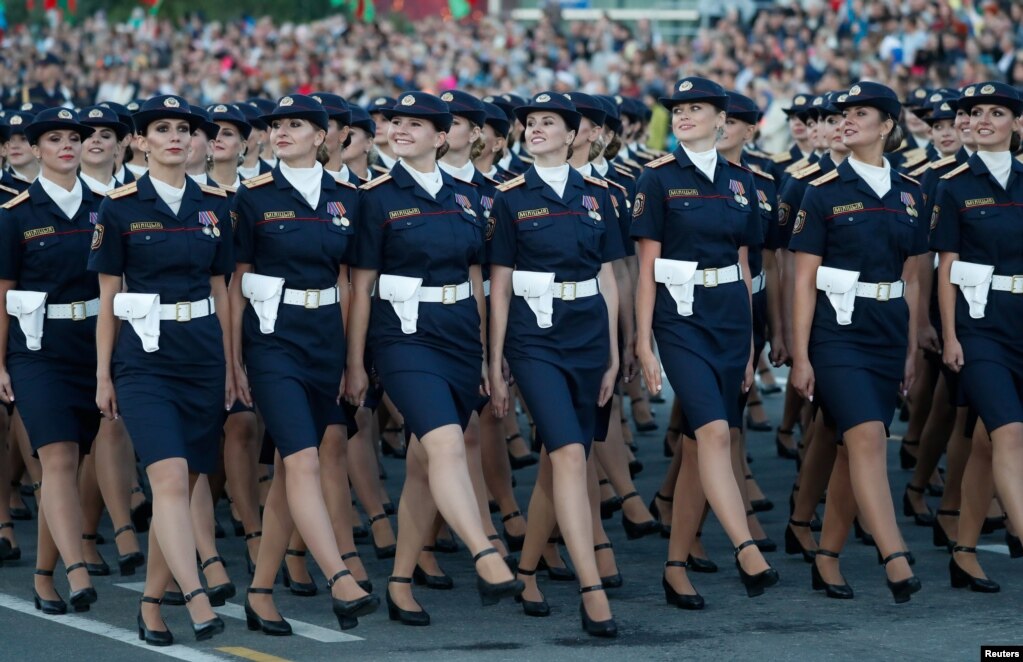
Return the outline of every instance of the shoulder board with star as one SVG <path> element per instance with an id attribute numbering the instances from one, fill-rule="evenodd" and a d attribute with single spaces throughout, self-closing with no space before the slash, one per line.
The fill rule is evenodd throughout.
<path id="1" fill-rule="evenodd" d="M 824 175 L 810 182 L 810 185 L 816 187 L 835 180 L 839 178 L 839 174 L 837 169 L 831 171 Z"/>
<path id="2" fill-rule="evenodd" d="M 226 198 L 228 194 L 226 190 L 222 188 L 208 185 L 204 184 L 200 184 L 200 188 L 203 192 L 220 197 Z"/>
<path id="3" fill-rule="evenodd" d="M 632 159 L 625 158 L 623 161 L 627 166 L 634 170 L 641 171 L 645 167 L 649 166 L 652 161 L 648 162 L 645 166 L 636 161 Z"/>
<path id="4" fill-rule="evenodd" d="M 675 160 L 674 154 L 670 153 L 649 162 L 646 166 L 648 168 L 656 168 L 661 167 Z"/>
<path id="5" fill-rule="evenodd" d="M 931 168 L 936 169 L 943 168 L 951 165 L 955 163 L 956 159 L 955 155 L 950 155 L 930 164 L 929 164 Z"/>
<path id="6" fill-rule="evenodd" d="M 27 190 L 22 192 L 2 206 L 3 209 L 12 209 L 25 201 L 29 199 L 29 194 Z"/>
<path id="7" fill-rule="evenodd" d="M 632 179 L 636 179 L 635 175 L 626 168 L 618 164 L 614 164 L 614 168 L 617 173 L 622 176 Z"/>
<path id="8" fill-rule="evenodd" d="M 899 176 L 903 179 L 912 183 L 918 186 L 920 185 L 918 180 L 906 174 L 899 172 Z"/>
<path id="9" fill-rule="evenodd" d="M 793 173 L 792 176 L 796 179 L 801 180 L 811 176 L 821 171 L 821 167 L 818 163 L 814 163 Z"/>
<path id="10" fill-rule="evenodd" d="M 377 186 L 381 184 L 392 180 L 392 176 L 388 173 L 378 177 L 377 177 L 364 184 L 359 187 L 360 190 L 370 190 Z"/>
<path id="11" fill-rule="evenodd" d="M 137 193 L 137 182 L 132 182 L 132 183 L 116 188 L 109 192 L 106 196 L 110 199 L 117 199 Z"/>
<path id="12" fill-rule="evenodd" d="M 242 181 L 242 185 L 249 189 L 256 188 L 267 184 L 273 181 L 273 172 L 271 171 L 246 180 Z"/>
<path id="13" fill-rule="evenodd" d="M 774 181 L 773 175 L 765 171 L 761 168 L 755 164 L 749 164 L 747 169 L 759 176 L 769 180 Z"/>
<path id="14" fill-rule="evenodd" d="M 777 153 L 768 157 L 773 163 L 780 164 L 792 161 L 792 155 L 787 151 Z"/>
<path id="15" fill-rule="evenodd" d="M 907 168 L 914 168 L 925 162 L 927 158 L 926 150 L 921 149 L 918 153 L 913 153 L 907 152 L 905 160 L 903 162 L 902 167 Z"/>
<path id="16" fill-rule="evenodd" d="M 911 177 L 918 178 L 923 176 L 926 172 L 932 168 L 937 167 L 937 162 L 932 163 L 928 162 L 912 170 L 908 173 Z"/>
<path id="17" fill-rule="evenodd" d="M 520 175 L 499 185 L 497 188 L 498 191 L 504 192 L 516 187 L 524 183 L 525 181 L 525 175 Z"/>
<path id="18" fill-rule="evenodd" d="M 599 186 L 603 188 L 608 188 L 608 184 L 605 180 L 588 175 L 584 175 L 583 177 L 586 182 Z"/>
<path id="19" fill-rule="evenodd" d="M 6 186 L 0 185 L 0 191 L 10 194 L 15 196 L 19 194 L 18 190 Z"/>
<path id="20" fill-rule="evenodd" d="M 796 161 L 785 167 L 784 172 L 790 174 L 792 174 L 807 167 L 810 163 L 808 158 L 805 157 L 797 161 Z"/>
<path id="21" fill-rule="evenodd" d="M 952 170 L 941 177 L 942 180 L 949 180 L 969 170 L 969 163 L 967 162 Z"/>

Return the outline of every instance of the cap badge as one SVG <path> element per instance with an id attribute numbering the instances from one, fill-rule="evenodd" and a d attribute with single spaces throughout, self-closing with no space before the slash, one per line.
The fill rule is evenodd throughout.
<path id="1" fill-rule="evenodd" d="M 985 85 L 980 91 L 981 94 L 986 95 L 990 95 L 995 93 L 995 87 L 992 85 Z"/>
<path id="2" fill-rule="evenodd" d="M 448 103 L 454 100 L 454 95 L 450 92 L 446 92 L 441 96 L 441 100 Z"/>
<path id="3" fill-rule="evenodd" d="M 551 101 L 550 95 L 546 94 L 539 94 L 535 99 L 535 103 L 546 103 Z"/>
<path id="4" fill-rule="evenodd" d="M 678 88 L 678 92 L 684 92 L 692 89 L 693 85 L 691 81 L 686 80 L 681 82 Z"/>
<path id="5" fill-rule="evenodd" d="M 58 112 L 58 119 L 70 120 L 74 118 L 70 111 L 66 110 L 62 110 Z"/>
<path id="6" fill-rule="evenodd" d="M 402 106 L 411 106 L 415 104 L 415 97 L 411 95 L 407 95 L 402 98 L 400 102 Z"/>
<path id="7" fill-rule="evenodd" d="M 861 94 L 861 89 L 859 85 L 855 85 L 850 89 L 848 94 L 851 96 L 857 96 Z"/>
<path id="8" fill-rule="evenodd" d="M 294 101 L 291 97 L 288 96 L 281 98 L 278 105 L 281 107 L 288 107 L 294 105 Z"/>

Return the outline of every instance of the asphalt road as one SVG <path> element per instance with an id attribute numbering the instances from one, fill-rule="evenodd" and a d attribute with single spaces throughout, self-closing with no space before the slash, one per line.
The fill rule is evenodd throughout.
<path id="1" fill-rule="evenodd" d="M 299 598 L 278 587 L 278 605 L 297 630 L 294 637 L 273 638 L 246 631 L 241 607 L 247 579 L 242 563 L 243 542 L 232 536 L 218 542 L 240 594 L 220 611 L 228 625 L 225 633 L 208 642 L 193 642 L 185 608 L 164 607 L 165 617 L 179 644 L 165 649 L 151 649 L 138 642 L 134 627 L 141 573 L 130 581 L 117 577 L 95 578 L 100 600 L 88 614 L 46 617 L 32 609 L 33 522 L 17 523 L 23 559 L 0 568 L 0 660 L 54 660 L 155 661 L 172 658 L 195 661 L 252 659 L 257 661 L 338 659 L 439 660 L 611 660 L 745 659 L 778 660 L 978 660 L 982 644 L 1022 644 L 1023 561 L 1010 561 L 1000 532 L 982 538 L 982 560 L 989 576 L 1002 584 L 1000 595 L 975 594 L 949 587 L 946 552 L 930 545 L 930 531 L 899 518 L 905 539 L 918 558 L 915 569 L 924 587 L 907 605 L 894 605 L 873 549 L 851 541 L 843 556 L 843 572 L 857 592 L 854 601 L 830 600 L 810 589 L 809 565 L 780 551 L 767 556 L 781 574 L 781 584 L 758 599 L 747 599 L 733 567 L 729 542 L 712 518 L 705 528 L 704 541 L 709 554 L 721 567 L 720 573 L 691 576 L 708 603 L 704 612 L 684 612 L 665 605 L 659 579 L 668 541 L 655 536 L 628 542 L 617 518 L 606 523 L 626 585 L 609 593 L 621 633 L 617 641 L 594 640 L 580 630 L 575 584 L 540 581 L 554 612 L 548 619 L 526 618 L 511 600 L 487 609 L 479 606 L 471 560 L 466 552 L 438 557 L 457 585 L 453 592 L 416 591 L 418 598 L 434 619 L 431 628 L 411 628 L 388 622 L 385 609 L 361 619 L 359 627 L 341 634 L 330 610 L 328 597 Z M 794 462 L 775 457 L 772 433 L 753 433 L 749 445 L 758 481 L 777 507 L 760 517 L 767 531 L 781 547 Z M 661 440 L 668 413 L 667 405 L 655 405 L 660 431 L 636 436 L 645 470 L 635 480 L 645 499 L 651 498 L 669 461 L 661 455 Z M 381 594 L 391 561 L 376 561 L 369 546 L 361 547 L 377 592 Z M 897 469 L 897 442 L 890 443 L 891 481 L 898 496 L 910 475 Z M 516 472 L 520 504 L 526 505 L 535 467 Z M 401 471 L 397 460 L 386 459 L 391 496 L 399 495 Z M 772 421 L 780 417 L 781 395 L 764 398 Z M 100 549 L 110 563 L 116 556 L 110 543 Z M 230 523 L 225 503 L 218 513 L 221 523 Z M 897 422 L 892 434 L 900 435 L 905 425 Z M 112 540 L 109 522 L 100 530 Z M 66 598 L 67 588 L 60 578 L 58 588 Z M 322 590 L 323 577 L 315 575 Z"/>

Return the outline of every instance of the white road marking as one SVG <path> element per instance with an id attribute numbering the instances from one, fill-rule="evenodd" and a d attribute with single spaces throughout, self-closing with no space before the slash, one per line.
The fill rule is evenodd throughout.
<path id="1" fill-rule="evenodd" d="M 82 631 L 97 635 L 127 645 L 139 647 L 148 651 L 188 662 L 225 662 L 228 658 L 203 652 L 178 644 L 166 647 L 152 647 L 137 638 L 137 631 L 129 630 L 86 618 L 80 614 L 48 615 L 36 610 L 33 603 L 0 592 L 0 606 L 31 616 L 39 618 Z"/>
<path id="2" fill-rule="evenodd" d="M 978 545 L 977 548 L 979 550 L 991 552 L 1000 554 L 1008 556 L 1010 554 L 1008 546 L 1004 544 L 991 544 L 987 545 Z"/>
<path id="3" fill-rule="evenodd" d="M 296 620 L 287 618 L 292 627 L 293 634 L 324 643 L 345 643 L 364 640 L 363 638 Z M 223 606 L 213 608 L 216 613 L 229 618 L 245 621 L 244 607 L 232 603 L 228 603 Z M 128 582 L 124 583 L 115 583 L 116 586 L 140 593 L 144 590 L 144 582 Z"/>

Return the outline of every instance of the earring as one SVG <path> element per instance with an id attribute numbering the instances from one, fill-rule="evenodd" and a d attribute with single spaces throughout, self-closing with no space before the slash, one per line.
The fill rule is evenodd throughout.
<path id="1" fill-rule="evenodd" d="M 149 152 L 144 152 L 144 159 L 147 164 L 149 160 Z"/>

